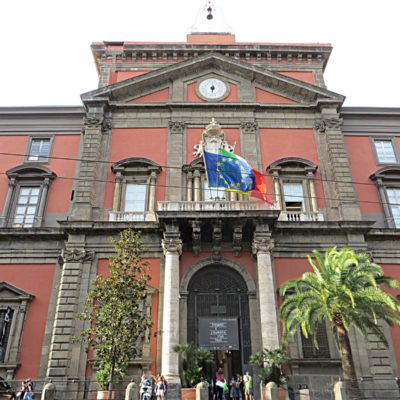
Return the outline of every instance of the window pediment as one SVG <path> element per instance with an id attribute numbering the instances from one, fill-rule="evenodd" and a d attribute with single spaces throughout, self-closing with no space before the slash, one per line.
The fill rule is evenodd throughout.
<path id="1" fill-rule="evenodd" d="M 370 179 L 374 181 L 382 180 L 383 181 L 396 181 L 400 184 L 400 166 L 388 166 L 380 169 L 370 176 Z"/>
<path id="2" fill-rule="evenodd" d="M 0 301 L 4 302 L 7 301 L 17 302 L 25 300 L 31 301 L 34 297 L 34 296 L 8 283 L 3 281 L 4 282 L 0 282 Z"/>
<path id="3" fill-rule="evenodd" d="M 117 162 L 112 165 L 111 168 L 114 173 L 120 172 L 120 173 L 124 174 L 147 173 L 154 172 L 158 173 L 162 170 L 161 166 L 153 161 L 146 158 L 133 157 L 131 158 L 127 158 Z"/>
<path id="4" fill-rule="evenodd" d="M 287 157 L 278 160 L 270 164 L 266 169 L 270 173 L 274 172 L 285 173 L 287 174 L 292 173 L 300 173 L 305 174 L 303 173 L 310 172 L 315 173 L 318 167 L 317 165 L 310 161 L 305 159 L 294 157 Z"/>
<path id="5" fill-rule="evenodd" d="M 52 171 L 44 166 L 40 166 L 36 164 L 29 164 L 27 163 L 22 165 L 18 166 L 6 171 L 6 173 L 9 178 L 22 179 L 36 179 L 36 180 L 48 178 L 49 179 L 54 179 L 57 175 Z"/>

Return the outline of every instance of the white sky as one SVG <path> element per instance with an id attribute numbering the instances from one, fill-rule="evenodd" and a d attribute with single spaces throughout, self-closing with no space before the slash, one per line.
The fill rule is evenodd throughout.
<path id="1" fill-rule="evenodd" d="M 97 76 L 90 48 L 91 43 L 97 41 L 185 41 L 188 31 L 206 0 L 1 0 L 0 8 L 0 106 L 61 105 L 81 105 L 79 94 L 97 88 Z M 400 2 L 396 0 L 338 0 L 334 1 L 324 0 L 214 0 L 217 10 L 222 11 L 238 42 L 262 42 L 331 43 L 334 47 L 325 75 L 328 88 L 347 97 L 345 106 L 400 107 L 400 25 L 399 20 Z"/>

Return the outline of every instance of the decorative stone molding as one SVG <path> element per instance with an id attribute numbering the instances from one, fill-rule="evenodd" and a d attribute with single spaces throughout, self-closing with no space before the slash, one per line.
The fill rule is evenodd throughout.
<path id="1" fill-rule="evenodd" d="M 95 255 L 95 251 L 91 251 L 74 249 L 72 250 L 62 250 L 61 259 L 63 263 L 68 263 L 66 262 L 75 263 L 81 263 L 89 261 L 93 261 Z"/>
<path id="2" fill-rule="evenodd" d="M 171 133 L 174 134 L 183 134 L 186 127 L 186 123 L 183 121 L 169 121 L 169 128 Z"/>
<path id="3" fill-rule="evenodd" d="M 103 123 L 104 119 L 104 115 L 99 113 L 90 113 L 86 115 L 84 119 L 84 124 L 86 128 L 96 129 L 101 127 Z"/>
<path id="4" fill-rule="evenodd" d="M 162 240 L 162 247 L 165 255 L 173 253 L 180 255 L 182 254 L 182 241 L 181 239 L 173 238 L 166 238 Z"/>
<path id="5" fill-rule="evenodd" d="M 242 249 L 242 243 L 243 237 L 242 230 L 242 226 L 235 226 L 233 232 L 233 248 L 234 256 L 238 257 L 239 256 L 240 256 Z"/>
<path id="6" fill-rule="evenodd" d="M 258 125 L 257 121 L 243 121 L 242 123 L 241 121 L 240 127 L 243 133 L 248 134 L 252 134 L 256 133 L 258 126 Z"/>
<path id="7" fill-rule="evenodd" d="M 343 124 L 343 119 L 339 118 L 327 118 L 325 119 L 320 119 L 316 121 L 314 125 L 314 129 L 322 133 L 326 132 L 326 130 L 330 130 L 334 129 L 336 130 L 341 128 Z"/>
<path id="8" fill-rule="evenodd" d="M 273 251 L 274 245 L 274 241 L 270 239 L 264 238 L 254 238 L 252 245 L 252 248 L 253 254 L 258 254 L 259 252 L 266 253 L 270 253 Z"/>
<path id="9" fill-rule="evenodd" d="M 201 250 L 201 229 L 199 221 L 192 221 L 192 251 L 194 256 L 198 256 Z"/>
<path id="10" fill-rule="evenodd" d="M 102 124 L 102 132 L 105 133 L 111 130 L 112 128 L 112 118 L 110 117 L 105 117 Z"/>
<path id="11" fill-rule="evenodd" d="M 222 238 L 222 230 L 221 221 L 218 221 L 214 224 L 213 229 L 212 235 L 213 243 L 213 259 L 218 260 L 220 259 L 220 255 Z"/>

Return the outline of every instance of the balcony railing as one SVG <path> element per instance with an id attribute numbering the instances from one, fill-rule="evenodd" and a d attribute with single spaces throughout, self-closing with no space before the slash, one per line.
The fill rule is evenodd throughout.
<path id="1" fill-rule="evenodd" d="M 279 221 L 300 222 L 313 222 L 324 221 L 324 217 L 322 213 L 314 212 L 295 212 L 281 211 L 281 212 L 278 219 Z"/>
<path id="2" fill-rule="evenodd" d="M 110 211 L 109 214 L 109 221 L 114 222 L 127 222 L 150 221 L 155 221 L 157 220 L 156 215 L 154 212 L 128 212 L 114 211 Z"/>
<path id="3" fill-rule="evenodd" d="M 182 212 L 205 211 L 245 211 L 268 210 L 277 210 L 276 205 L 270 205 L 267 203 L 259 201 L 228 201 L 223 200 L 219 201 L 201 201 L 197 202 L 191 201 L 168 201 L 158 202 L 158 211 L 177 211 Z"/>

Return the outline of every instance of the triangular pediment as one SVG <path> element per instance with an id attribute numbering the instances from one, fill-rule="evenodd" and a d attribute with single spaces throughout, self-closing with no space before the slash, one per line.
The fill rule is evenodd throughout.
<path id="1" fill-rule="evenodd" d="M 32 300 L 34 296 L 25 291 L 14 286 L 8 283 L 3 281 L 4 282 L 0 282 L 0 301 L 12 301 L 16 302 L 26 300 Z"/>
<path id="2" fill-rule="evenodd" d="M 323 102 L 337 104 L 342 103 L 346 97 L 315 85 L 286 76 L 252 64 L 241 61 L 215 53 L 209 53 L 204 55 L 184 61 L 138 76 L 83 94 L 81 97 L 84 102 L 99 101 L 106 101 L 111 104 L 126 103 L 136 103 L 135 99 L 155 93 L 166 89 L 170 82 L 178 79 L 185 80 L 190 80 L 205 73 L 215 73 L 224 77 L 228 80 L 237 78 L 250 81 L 260 90 L 269 94 L 272 103 L 280 103 L 286 105 L 313 105 Z"/>

